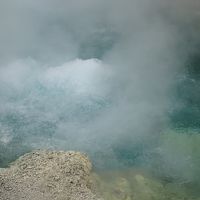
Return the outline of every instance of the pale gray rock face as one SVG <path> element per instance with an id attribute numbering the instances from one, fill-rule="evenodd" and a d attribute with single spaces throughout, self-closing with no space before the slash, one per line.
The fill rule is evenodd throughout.
<path id="1" fill-rule="evenodd" d="M 90 191 L 90 174 L 92 166 L 90 161 L 84 154 L 77 152 L 35 151 L 24 155 L 21 157 L 10 166 L 10 168 L 0 171 L 0 200 L 59 200 L 95 200 L 98 198 Z"/>

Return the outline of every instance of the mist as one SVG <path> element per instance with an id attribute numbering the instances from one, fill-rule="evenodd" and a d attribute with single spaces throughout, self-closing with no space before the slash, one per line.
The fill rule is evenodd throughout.
<path id="1" fill-rule="evenodd" d="M 199 163 L 196 163 L 197 156 L 191 157 L 189 153 L 181 150 L 171 152 L 172 146 L 163 140 L 164 132 L 173 126 L 171 117 L 174 112 L 183 108 L 183 101 L 175 95 L 177 87 L 181 85 L 183 80 L 189 80 L 186 66 L 192 56 L 198 54 L 199 41 L 199 9 L 200 3 L 196 1 L 132 0 L 118 2 L 111 0 L 87 0 L 83 1 L 57 0 L 44 0 L 40 1 L 26 0 L 1 0 L 0 5 L 0 122 L 0 146 L 1 150 L 0 165 L 4 166 L 20 155 L 33 149 L 41 148 L 84 151 L 89 154 L 96 168 L 108 168 L 130 166 L 144 166 L 153 170 L 156 165 L 160 170 L 161 175 L 177 177 L 186 181 L 194 179 Z M 185 154 L 189 155 L 191 159 L 185 159 Z M 191 162 L 195 167 L 190 169 Z M 187 141 L 185 146 L 190 145 Z"/>

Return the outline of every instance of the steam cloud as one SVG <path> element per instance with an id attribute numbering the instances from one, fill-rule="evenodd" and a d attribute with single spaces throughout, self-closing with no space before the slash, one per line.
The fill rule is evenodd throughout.
<path id="1" fill-rule="evenodd" d="M 174 107 L 172 94 L 178 78 L 184 75 L 184 66 L 190 54 L 197 52 L 196 45 L 198 41 L 198 27 L 194 24 L 199 18 L 199 3 L 194 0 L 190 1 L 182 0 L 171 1 L 157 0 L 126 0 L 122 1 L 106 0 L 86 0 L 82 1 L 58 0 L 44 0 L 40 1 L 26 0 L 1 0 L 0 5 L 0 124 L 0 144 L 2 149 L 12 145 L 18 149 L 19 153 L 25 148 L 39 148 L 72 149 L 84 151 L 89 153 L 98 167 L 112 164 L 117 165 L 125 165 L 127 161 L 135 164 L 148 162 L 151 164 L 155 158 L 155 153 L 159 146 L 161 131 L 170 125 L 168 116 Z M 10 155 L 14 154 L 11 149 Z"/>

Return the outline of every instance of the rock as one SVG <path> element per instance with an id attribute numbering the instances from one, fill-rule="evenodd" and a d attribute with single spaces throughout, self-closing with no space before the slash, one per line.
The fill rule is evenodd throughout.
<path id="1" fill-rule="evenodd" d="M 138 174 L 136 174 L 134 178 L 134 185 L 135 195 L 134 195 L 136 199 L 145 200 L 162 200 L 166 199 L 166 196 L 163 185 L 157 181 L 143 176 L 144 175 Z"/>
<path id="2" fill-rule="evenodd" d="M 10 168 L 4 169 L 0 169 L 0 200 L 79 200 L 103 200 L 102 197 L 106 200 L 178 200 L 189 199 L 200 200 L 198 195 L 192 198 L 187 193 L 184 186 L 173 183 L 163 184 L 163 181 L 157 179 L 140 170 L 134 169 L 117 170 L 115 171 L 111 170 L 107 171 L 107 170 L 96 173 L 91 173 L 92 166 L 88 158 L 84 154 L 76 152 L 38 151 L 26 154 L 13 163 Z"/>
<path id="3" fill-rule="evenodd" d="M 113 171 L 112 170 L 99 172 L 98 174 L 92 174 L 92 178 L 94 189 L 94 193 L 102 197 L 106 200 L 181 200 L 185 199 L 196 200 L 200 200 L 196 194 L 196 197 L 193 193 L 191 198 L 191 193 L 187 193 L 185 186 L 179 185 L 179 186 L 175 183 L 170 186 L 165 184 L 160 180 L 141 170 L 131 168 L 129 169 Z M 93 192 L 93 187 L 92 190 Z"/>
<path id="4" fill-rule="evenodd" d="M 131 187 L 129 181 L 125 178 L 121 176 L 119 176 L 115 174 L 114 173 L 112 177 L 107 176 L 106 178 L 104 177 L 102 177 L 96 174 L 93 174 L 92 180 L 95 182 L 92 184 L 97 191 L 94 192 L 97 194 L 99 194 L 99 196 L 104 196 L 102 197 L 106 200 L 132 200 L 132 196 Z"/>
<path id="5" fill-rule="evenodd" d="M 1 174 L 4 170 L 5 172 L 5 168 L 0 168 L 0 172 Z"/>
<path id="6" fill-rule="evenodd" d="M 96 200 L 97 198 L 91 191 L 89 187 L 90 179 L 90 174 L 92 166 L 88 158 L 84 154 L 76 152 L 39 151 L 35 151 L 27 154 L 21 157 L 16 161 L 8 168 L 4 170 L 0 170 L 0 200 L 17 200 L 15 199 L 24 200 L 53 200 Z"/>

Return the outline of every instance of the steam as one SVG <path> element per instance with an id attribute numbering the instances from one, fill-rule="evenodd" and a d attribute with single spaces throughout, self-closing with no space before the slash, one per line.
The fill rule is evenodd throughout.
<path id="1" fill-rule="evenodd" d="M 192 22 L 199 19 L 198 8 L 200 4 L 195 1 L 133 0 L 127 0 L 119 2 L 108 0 L 88 0 L 82 1 L 44 0 L 40 1 L 24 0 L 19 1 L 4 0 L 0 2 L 0 87 L 0 143 L 2 150 L 18 143 L 22 146 L 18 148 L 19 153 L 27 149 L 38 148 L 69 149 L 85 151 L 92 157 L 96 166 L 100 167 L 114 165 L 119 166 L 129 164 L 151 163 L 157 158 L 155 155 L 160 144 L 160 135 L 169 125 L 169 113 L 175 108 L 172 96 L 178 77 L 184 76 L 184 65 L 190 53 L 196 52 L 195 41 L 199 41 L 196 32 L 200 33 Z"/>

